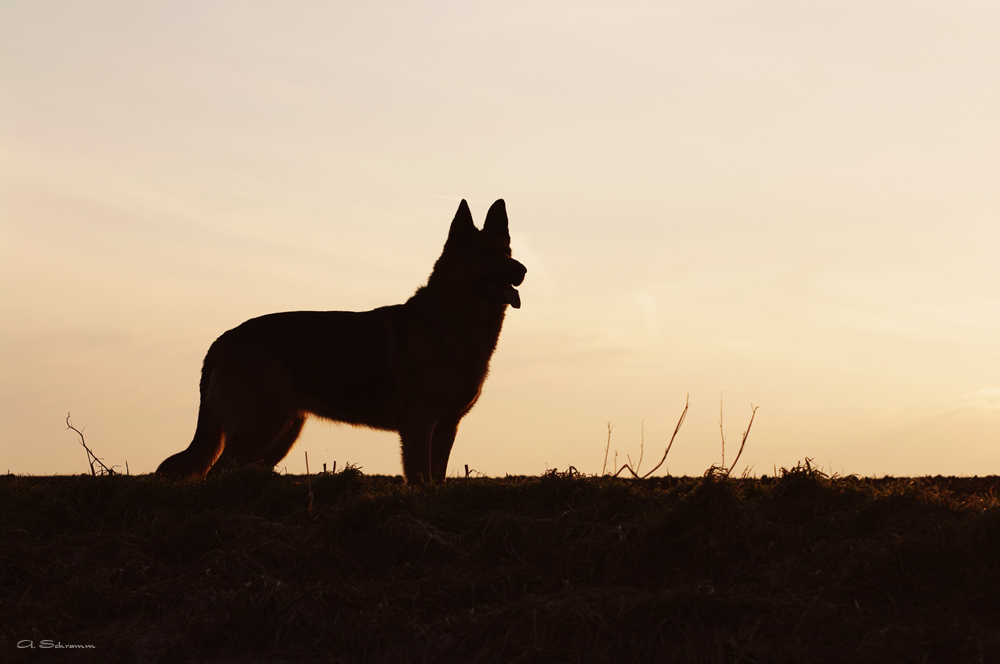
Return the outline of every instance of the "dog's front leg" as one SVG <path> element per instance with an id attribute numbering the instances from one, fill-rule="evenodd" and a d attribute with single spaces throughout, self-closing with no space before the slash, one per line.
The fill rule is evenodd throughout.
<path id="1" fill-rule="evenodd" d="M 407 483 L 419 485 L 430 481 L 433 477 L 431 470 L 431 443 L 434 427 L 433 422 L 417 420 L 399 428 L 404 476 Z"/>
<path id="2" fill-rule="evenodd" d="M 430 452 L 431 478 L 435 481 L 445 481 L 447 474 L 447 468 L 451 450 L 457 433 L 459 419 L 440 421 L 435 428 L 431 439 Z"/>

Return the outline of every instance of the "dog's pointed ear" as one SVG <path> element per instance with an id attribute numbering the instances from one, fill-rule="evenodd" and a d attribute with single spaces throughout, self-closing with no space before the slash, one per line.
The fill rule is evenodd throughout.
<path id="1" fill-rule="evenodd" d="M 477 232 L 478 232 L 474 224 L 470 209 L 464 198 L 461 202 L 451 225 L 445 247 L 460 246 Z"/>
<path id="2" fill-rule="evenodd" d="M 483 230 L 497 234 L 509 240 L 508 219 L 504 199 L 497 199 L 490 208 L 485 219 Z"/>

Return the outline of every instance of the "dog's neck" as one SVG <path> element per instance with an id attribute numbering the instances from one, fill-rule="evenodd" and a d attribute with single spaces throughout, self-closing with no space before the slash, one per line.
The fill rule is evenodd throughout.
<path id="1" fill-rule="evenodd" d="M 448 327 L 452 329 L 442 331 L 473 342 L 477 340 L 483 345 L 475 350 L 477 354 L 483 353 L 487 361 L 495 349 L 499 338 L 508 305 L 489 301 L 477 296 L 467 294 L 463 297 L 457 297 L 443 290 L 440 286 L 429 284 L 420 288 L 416 292 L 403 306 L 413 311 L 424 324 L 438 329 Z M 469 334 L 469 329 L 489 330 L 489 334 Z M 442 317 L 439 313 L 448 314 Z"/>

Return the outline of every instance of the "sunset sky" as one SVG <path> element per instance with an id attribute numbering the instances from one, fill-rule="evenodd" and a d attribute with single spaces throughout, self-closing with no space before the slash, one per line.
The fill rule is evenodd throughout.
<path id="1" fill-rule="evenodd" d="M 689 415 L 661 472 L 698 475 L 720 460 L 720 396 L 729 464 L 755 405 L 759 408 L 739 468 L 761 475 L 809 457 L 829 472 L 868 475 L 1000 475 L 1000 1 L 426 3 L 422 2 L 3 2 L 0 11 L 0 472 L 38 475 L 89 472 L 84 451 L 64 422 L 67 412 L 105 463 L 144 474 L 189 443 L 195 427 L 201 359 L 215 337 L 246 319 L 274 311 L 313 309 L 363 310 L 404 301 L 428 278 L 460 199 L 467 198 L 478 224 L 497 197 L 507 202 L 514 256 L 528 267 L 520 310 L 509 310 L 482 399 L 460 427 L 449 471 L 468 466 L 489 475 L 538 474 L 552 467 L 600 473 L 611 422 L 611 454 L 658 461 L 689 395 Z M 400 474 L 397 436 L 312 421 L 282 466 L 293 472 L 346 461 L 379 474 Z"/>

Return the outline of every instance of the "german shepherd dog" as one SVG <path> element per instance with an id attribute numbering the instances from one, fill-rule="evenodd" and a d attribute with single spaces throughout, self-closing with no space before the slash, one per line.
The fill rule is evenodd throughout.
<path id="1" fill-rule="evenodd" d="M 286 312 L 256 317 L 221 335 L 208 350 L 202 370 L 199 411 L 195 435 L 188 448 L 164 460 L 155 473 L 172 479 L 203 478 L 209 470 L 258 463 L 271 468 L 286 456 L 296 440 L 308 414 L 343 423 L 400 433 L 404 477 L 409 484 L 444 480 L 459 422 L 478 401 L 508 306 L 521 307 L 517 287 L 525 278 L 526 268 L 512 257 L 505 202 L 498 199 L 489 210 L 482 230 L 476 229 L 466 200 L 461 201 L 443 249 L 428 280 L 406 303 L 362 312 Z"/>

